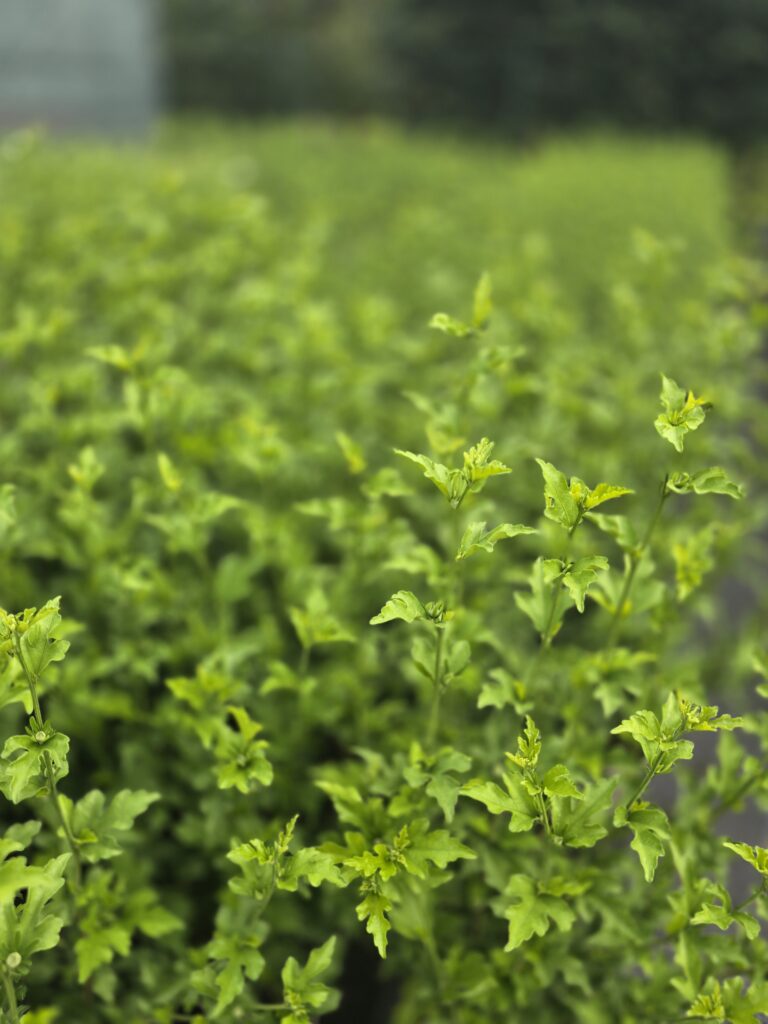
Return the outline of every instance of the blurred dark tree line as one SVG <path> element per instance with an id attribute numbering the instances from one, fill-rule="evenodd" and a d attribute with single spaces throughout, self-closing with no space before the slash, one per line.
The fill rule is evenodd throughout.
<path id="1" fill-rule="evenodd" d="M 768 0 L 394 0 L 164 0 L 170 100 L 178 108 L 261 114 L 311 111 L 348 114 L 383 113 L 410 119 L 471 124 L 477 128 L 526 135 L 557 127 L 616 124 L 637 128 L 703 131 L 737 145 L 768 135 Z"/>

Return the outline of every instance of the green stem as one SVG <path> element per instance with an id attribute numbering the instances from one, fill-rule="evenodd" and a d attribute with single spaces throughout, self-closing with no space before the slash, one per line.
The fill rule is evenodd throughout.
<path id="1" fill-rule="evenodd" d="M 720 801 L 713 810 L 713 817 L 717 817 L 731 807 L 747 794 L 754 784 L 760 781 L 766 775 L 766 768 L 763 768 L 751 775 L 746 777 L 732 794 L 726 799 Z"/>
<path id="2" fill-rule="evenodd" d="M 530 660 L 522 680 L 523 685 L 527 689 L 533 680 L 544 656 L 551 646 L 553 638 L 550 634 L 561 592 L 562 584 L 558 581 L 554 596 L 550 606 L 549 615 L 542 633 L 539 646 L 536 652 Z"/>
<path id="3" fill-rule="evenodd" d="M 658 504 L 639 547 L 632 552 L 630 568 L 625 578 L 621 593 L 614 612 L 607 638 L 607 646 L 612 646 L 614 642 L 623 617 L 624 611 L 638 567 L 658 525 L 665 502 L 669 495 L 667 488 L 668 474 L 666 474 L 662 485 Z"/>
<path id="4" fill-rule="evenodd" d="M 633 805 L 643 794 L 654 777 L 662 757 L 660 752 L 650 764 L 640 784 L 630 800 L 625 803 L 625 805 L 628 812 Z"/>
<path id="5" fill-rule="evenodd" d="M 766 883 L 764 879 L 763 881 L 753 893 L 737 905 L 732 908 L 732 913 L 736 913 L 740 911 L 762 895 L 763 895 L 766 889 Z"/>
<path id="6" fill-rule="evenodd" d="M 435 643 L 435 660 L 433 674 L 433 687 L 427 736 L 427 746 L 430 750 L 434 745 L 439 731 L 440 711 L 440 706 L 442 694 L 442 656 L 444 637 L 444 629 L 436 625 L 435 627 L 437 632 Z"/>
<path id="7" fill-rule="evenodd" d="M 551 836 L 552 831 L 544 797 L 544 796 L 540 791 L 537 795 L 537 803 L 544 828 L 547 836 Z"/>
<path id="8" fill-rule="evenodd" d="M 57 789 L 53 764 L 49 752 L 45 751 L 42 756 L 49 789 L 49 798 L 61 825 L 65 840 L 73 859 L 75 887 L 79 888 L 81 883 L 82 869 L 79 849 L 73 833 L 63 810 Z M 29 669 L 24 658 L 18 634 L 14 634 L 14 642 L 15 650 L 27 682 L 33 705 L 33 719 L 37 728 L 42 731 L 44 727 L 44 721 L 37 691 L 37 679 Z"/>
<path id="9" fill-rule="evenodd" d="M 265 911 L 275 893 L 278 873 L 278 862 L 276 856 L 272 866 L 272 871 L 268 890 L 264 898 L 257 908 L 254 916 L 256 920 L 260 919 Z"/>
<path id="10" fill-rule="evenodd" d="M 557 608 L 562 590 L 562 583 L 559 577 L 556 583 L 548 617 L 541 640 L 541 649 L 545 649 L 550 647 L 553 639 L 551 632 L 552 626 L 556 616 Z"/>
<path id="11" fill-rule="evenodd" d="M 19 1024 L 19 1018 L 14 983 L 12 978 L 8 970 L 3 969 L 3 984 L 8 1005 L 8 1011 L 10 1018 L 11 1024 Z"/>

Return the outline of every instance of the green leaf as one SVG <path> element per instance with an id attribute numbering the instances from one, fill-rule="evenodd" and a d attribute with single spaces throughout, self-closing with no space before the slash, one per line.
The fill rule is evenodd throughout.
<path id="1" fill-rule="evenodd" d="M 757 846 L 753 846 L 743 843 L 731 841 L 725 841 L 723 845 L 749 864 L 763 876 L 768 878 L 768 849 Z"/>
<path id="2" fill-rule="evenodd" d="M 300 849 L 290 857 L 285 858 L 285 865 L 279 872 L 277 883 L 278 888 L 288 891 L 295 891 L 300 880 L 305 879 L 311 886 L 316 887 L 325 882 L 338 886 L 344 886 L 345 882 L 343 876 L 332 855 L 315 847 L 306 847 Z"/>
<path id="3" fill-rule="evenodd" d="M 429 327 L 458 338 L 464 338 L 470 336 L 474 333 L 474 328 L 455 318 L 444 312 L 438 312 L 433 315 L 429 322 Z"/>
<path id="4" fill-rule="evenodd" d="M 517 754 L 506 753 L 506 757 L 517 766 L 524 769 L 533 768 L 537 765 L 541 749 L 541 735 L 533 719 L 527 714 L 525 721 L 524 735 L 518 737 L 518 750 Z"/>
<path id="5" fill-rule="evenodd" d="M 281 977 L 283 987 L 284 1001 L 291 1006 L 294 1015 L 298 1013 L 298 1020 L 309 1019 L 308 1011 L 320 1011 L 327 1004 L 332 995 L 332 990 L 317 979 L 331 967 L 336 941 L 335 936 L 327 940 L 323 945 L 312 950 L 305 964 L 302 968 L 294 957 L 289 957 L 282 968 Z"/>
<path id="6" fill-rule="evenodd" d="M 556 522 L 571 534 L 585 514 L 605 502 L 635 492 L 622 486 L 605 483 L 600 483 L 593 489 L 577 477 L 572 477 L 569 482 L 565 475 L 550 463 L 537 458 L 537 462 L 541 468 L 545 484 L 545 516 Z"/>
<path id="7" fill-rule="evenodd" d="M 486 532 L 486 522 L 472 522 L 467 527 L 461 539 L 455 560 L 461 560 L 480 550 L 491 553 L 497 543 L 501 540 L 514 537 L 523 534 L 529 534 L 538 532 L 533 528 L 517 524 L 504 523 Z"/>
<path id="8" fill-rule="evenodd" d="M 48 602 L 31 617 L 30 623 L 20 637 L 21 652 L 27 669 L 34 678 L 40 677 L 50 663 L 63 660 L 70 646 L 69 642 L 58 638 L 58 628 L 61 623 L 61 616 L 59 612 L 60 597 L 56 597 Z"/>
<path id="9" fill-rule="evenodd" d="M 525 701 L 526 689 L 521 680 L 517 679 L 504 669 L 496 668 L 489 673 L 490 681 L 483 684 L 477 702 L 477 708 L 493 707 L 500 709 L 511 705 L 518 714 L 524 714 L 532 707 L 531 703 Z"/>
<path id="10" fill-rule="evenodd" d="M 562 577 L 562 582 L 572 598 L 579 612 L 583 613 L 585 604 L 585 596 L 590 587 L 598 579 L 598 572 L 605 571 L 609 568 L 608 560 L 603 556 L 585 556 L 566 565 Z"/>
<path id="11" fill-rule="evenodd" d="M 589 787 L 581 794 L 578 802 L 574 803 L 572 799 L 562 799 L 556 798 L 552 800 L 552 824 L 554 833 L 560 837 L 565 845 L 576 848 L 590 848 L 607 835 L 608 831 L 604 823 L 606 813 L 611 807 L 613 793 L 618 783 L 618 779 L 614 777 L 603 780 Z"/>
<path id="12" fill-rule="evenodd" d="M 566 765 L 556 764 L 547 771 L 542 779 L 542 788 L 547 796 L 571 797 L 580 800 L 584 797 L 576 787 Z"/>
<path id="13" fill-rule="evenodd" d="M 357 443 L 343 431 L 337 431 L 335 434 L 336 441 L 347 463 L 347 467 L 350 473 L 354 475 L 358 475 L 366 470 L 367 464 L 364 453 L 360 445 Z"/>
<path id="14" fill-rule="evenodd" d="M 614 485 L 602 482 L 596 485 L 596 487 L 589 490 L 584 502 L 585 509 L 589 511 L 606 502 L 626 495 L 635 493 L 633 490 L 619 485 Z"/>
<path id="15" fill-rule="evenodd" d="M 537 457 L 536 461 L 542 470 L 545 486 L 544 494 L 545 498 L 545 516 L 560 525 L 566 530 L 571 531 L 578 525 L 582 514 L 578 502 L 571 493 L 566 476 L 551 464 Z"/>
<path id="16" fill-rule="evenodd" d="M 533 879 L 523 874 L 517 874 L 510 878 L 504 891 L 505 905 L 503 915 L 509 922 L 508 940 L 504 950 L 508 952 L 517 948 L 535 935 L 544 936 L 553 924 L 561 931 L 570 931 L 577 915 L 563 898 L 543 892 Z"/>
<path id="17" fill-rule="evenodd" d="M 722 994 L 719 982 L 715 981 L 709 993 L 700 993 L 691 1005 L 686 1016 L 695 1018 L 722 1022 L 726 1022 L 726 1010 L 722 998 Z"/>
<path id="18" fill-rule="evenodd" d="M 34 954 L 54 948 L 58 944 L 61 931 L 65 923 L 64 918 L 48 911 L 48 905 L 64 885 L 64 873 L 72 854 L 65 853 L 47 862 L 44 867 L 35 869 L 36 876 L 29 886 L 25 902 L 14 908 L 16 922 L 13 934 L 6 933 L 4 927 L 0 947 L 0 956 L 4 961 L 9 952 L 17 951 L 25 961 Z"/>
<path id="19" fill-rule="evenodd" d="M 699 910 L 691 919 L 691 923 L 695 925 L 713 925 L 724 932 L 734 924 L 738 925 L 743 929 L 746 936 L 750 941 L 756 939 L 760 933 L 760 925 L 757 919 L 745 911 L 733 909 L 730 895 L 724 887 L 716 883 L 709 882 L 707 887 L 710 893 L 720 900 L 719 904 L 705 902 Z"/>
<path id="20" fill-rule="evenodd" d="M 265 965 L 265 960 L 258 947 L 261 942 L 261 936 L 243 937 L 236 935 L 217 935 L 208 947 L 209 957 L 224 964 L 216 971 L 215 982 L 218 994 L 211 1016 L 215 1020 L 227 1009 L 244 990 L 246 978 L 254 982 L 260 977 Z"/>
<path id="21" fill-rule="evenodd" d="M 698 495 L 713 493 L 726 495 L 738 500 L 744 497 L 744 488 L 730 479 L 722 468 L 715 466 L 691 474 L 684 472 L 676 472 L 670 475 L 666 483 L 667 490 L 679 494 L 694 493 Z"/>
<path id="22" fill-rule="evenodd" d="M 462 497 L 466 488 L 464 479 L 460 470 L 451 470 L 442 464 L 434 461 L 427 456 L 395 448 L 395 453 L 421 466 L 425 477 L 435 484 L 439 491 L 453 504 Z"/>
<path id="23" fill-rule="evenodd" d="M 225 725 L 220 731 L 219 738 L 214 751 L 217 763 L 216 768 L 217 783 L 220 789 L 237 788 L 243 795 L 252 792 L 259 786 L 269 786 L 273 779 L 273 769 L 264 752 L 269 745 L 267 741 L 256 738 L 263 726 L 251 719 L 246 709 L 230 705 L 226 708 L 236 721 L 237 731 Z"/>
<path id="24" fill-rule="evenodd" d="M 515 833 L 529 831 L 539 817 L 539 811 L 530 795 L 523 786 L 519 778 L 504 772 L 503 779 L 507 792 L 495 783 L 478 779 L 472 780 L 462 787 L 461 795 L 482 803 L 493 814 L 510 813 L 509 831 Z"/>
<path id="25" fill-rule="evenodd" d="M 304 607 L 293 606 L 287 610 L 302 647 L 307 649 L 317 645 L 344 642 L 354 642 L 354 635 L 343 626 L 331 611 L 327 597 L 318 587 L 308 593 Z"/>
<path id="26" fill-rule="evenodd" d="M 399 619 L 409 623 L 414 621 L 427 619 L 427 612 L 423 604 L 412 592 L 403 590 L 397 592 L 385 603 L 379 614 L 370 619 L 370 624 L 380 624 Z"/>
<path id="27" fill-rule="evenodd" d="M 366 921 L 366 931 L 372 935 L 376 948 L 382 959 L 386 958 L 388 940 L 387 934 L 391 926 L 386 914 L 392 909 L 391 902 L 379 892 L 369 891 L 364 898 L 356 907 L 357 916 L 359 921 Z"/>
<path id="28" fill-rule="evenodd" d="M 472 323 L 475 329 L 481 330 L 486 327 L 493 310 L 491 277 L 486 271 L 480 277 L 474 291 Z"/>
<path id="29" fill-rule="evenodd" d="M 94 789 L 75 804 L 63 795 L 60 796 L 64 812 L 83 858 L 90 864 L 122 854 L 121 838 L 132 829 L 136 818 L 143 813 L 155 802 L 160 799 L 160 794 L 141 790 L 133 791 L 125 789 L 118 792 L 108 804 L 102 791 Z"/>
<path id="30" fill-rule="evenodd" d="M 50 758 L 55 781 L 65 777 L 68 772 L 67 754 L 69 749 L 69 738 L 62 733 L 53 732 L 48 725 L 40 731 L 33 724 L 30 735 L 11 736 L 7 739 L 0 755 L 0 790 L 13 804 L 30 798 L 47 789 L 48 783 L 45 762 L 46 754 Z"/>
<path id="31" fill-rule="evenodd" d="M 635 802 L 627 814 L 624 823 L 633 831 L 633 838 L 630 845 L 637 853 L 642 865 L 646 881 L 653 881 L 658 861 L 665 852 L 664 841 L 670 839 L 669 823 L 666 815 L 660 808 L 641 802 Z"/>
<path id="32" fill-rule="evenodd" d="M 530 620 L 542 639 L 551 639 L 556 635 L 560 628 L 564 611 L 563 602 L 558 602 L 553 615 L 552 610 L 553 596 L 551 590 L 551 581 L 549 581 L 547 562 L 553 562 L 539 557 L 533 563 L 529 580 L 530 594 L 515 592 L 514 597 L 516 605 Z"/>
<path id="33" fill-rule="evenodd" d="M 691 759 L 693 755 L 693 745 L 690 741 L 677 738 L 688 729 L 707 728 L 704 724 L 696 725 L 696 718 L 688 719 L 684 713 L 684 709 L 695 707 L 687 702 L 679 700 L 671 693 L 664 710 L 664 716 L 661 723 L 653 712 L 649 710 L 638 711 L 611 730 L 612 734 L 629 734 L 639 743 L 649 765 L 653 764 L 655 773 L 663 774 L 669 771 L 677 761 Z M 734 725 L 739 723 L 734 719 Z M 716 708 L 710 710 L 717 712 Z"/>
<path id="34" fill-rule="evenodd" d="M 495 446 L 488 438 L 483 437 L 479 442 L 464 453 L 463 458 L 464 464 L 462 472 L 468 484 L 470 490 L 474 493 L 479 492 L 490 477 L 507 474 L 511 472 L 510 468 L 498 460 L 490 458 Z"/>
<path id="35" fill-rule="evenodd" d="M 662 375 L 662 388 L 660 398 L 665 411 L 657 417 L 654 423 L 657 432 L 679 452 L 683 452 L 685 435 L 696 429 L 704 422 L 706 410 L 711 407 L 707 401 L 695 397 L 693 392 L 684 390 L 673 380 Z"/>
<path id="36" fill-rule="evenodd" d="M 429 831 L 429 822 L 425 819 L 418 819 L 407 826 L 408 842 L 401 847 L 400 855 L 402 864 L 408 872 L 422 878 L 427 878 L 429 863 L 441 869 L 445 869 L 448 864 L 460 859 L 476 859 L 475 853 L 445 830 Z"/>

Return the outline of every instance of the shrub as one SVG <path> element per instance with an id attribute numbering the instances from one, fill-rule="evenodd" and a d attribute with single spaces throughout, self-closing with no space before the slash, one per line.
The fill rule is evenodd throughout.
<path id="1" fill-rule="evenodd" d="M 340 1008 L 338 1018 L 416 1022 L 755 1020 L 765 1009 L 765 851 L 730 810 L 765 799 L 766 716 L 751 700 L 768 668 L 764 634 L 765 414 L 759 398 L 760 273 L 738 260 L 680 273 L 681 247 L 637 230 L 626 255 L 590 293 L 559 287 L 540 239 L 523 242 L 498 297 L 484 274 L 463 308 L 452 278 L 433 287 L 447 300 L 426 326 L 410 258 L 392 278 L 401 290 L 367 290 L 361 269 L 335 258 L 335 226 L 291 215 L 252 193 L 243 164 L 180 166 L 166 156 L 73 151 L 60 181 L 48 182 L 60 153 L 17 138 L 3 152 L 15 202 L 0 212 L 3 261 L 0 536 L 3 577 L 0 788 L 6 799 L 0 960 L 7 1022 L 309 1021 Z M 727 618 L 734 580 L 750 600 L 739 619 Z M 729 872 L 743 862 L 752 875 L 742 896 Z M 411 224 L 413 251 L 429 251 L 416 218 Z"/>

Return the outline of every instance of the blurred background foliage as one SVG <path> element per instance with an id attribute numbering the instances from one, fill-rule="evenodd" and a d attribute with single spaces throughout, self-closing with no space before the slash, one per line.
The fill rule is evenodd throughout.
<path id="1" fill-rule="evenodd" d="M 768 120 L 768 93 L 764 84 L 768 47 L 768 5 L 762 0 L 548 0 L 532 3 L 491 0 L 470 4 L 462 0 L 216 0 L 160 0 L 167 47 L 169 99 L 174 107 L 240 114 L 312 113 L 387 114 L 401 119 L 449 123 L 523 137 L 562 127 L 628 126 L 634 129 L 704 133 L 740 147 L 764 134 Z"/>

